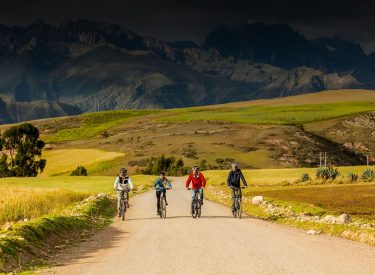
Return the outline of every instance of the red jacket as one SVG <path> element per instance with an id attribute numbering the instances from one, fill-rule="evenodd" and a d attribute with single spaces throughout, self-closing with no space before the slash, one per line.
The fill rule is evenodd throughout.
<path id="1" fill-rule="evenodd" d="M 190 174 L 186 182 L 186 188 L 188 188 L 190 184 L 191 181 L 192 185 L 192 189 L 197 189 L 203 187 L 205 187 L 206 183 L 206 180 L 202 173 L 199 173 L 196 178 L 193 174 Z"/>

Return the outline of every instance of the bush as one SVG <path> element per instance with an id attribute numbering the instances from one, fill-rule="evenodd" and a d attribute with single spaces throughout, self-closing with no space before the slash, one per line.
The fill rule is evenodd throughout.
<path id="1" fill-rule="evenodd" d="M 329 167 L 320 167 L 322 168 L 318 168 L 316 173 L 316 177 L 320 179 L 327 180 L 331 179 L 334 180 L 339 176 L 340 176 L 340 173 L 337 168 Z"/>
<path id="2" fill-rule="evenodd" d="M 361 179 L 367 182 L 370 182 L 374 180 L 375 178 L 375 174 L 374 170 L 370 169 L 366 169 L 363 173 L 362 172 Z"/>
<path id="3" fill-rule="evenodd" d="M 303 173 L 300 178 L 300 181 L 303 182 L 309 181 L 311 179 L 308 173 Z"/>
<path id="4" fill-rule="evenodd" d="M 184 163 L 182 159 L 181 158 L 176 160 L 174 157 L 165 157 L 163 153 L 162 155 L 156 158 L 157 157 L 152 157 L 146 160 L 145 168 L 143 169 L 139 169 L 141 173 L 151 175 L 159 175 L 160 171 L 166 171 L 168 175 L 173 176 L 182 176 L 187 174 L 188 172 L 188 168 L 184 167 Z"/>
<path id="5" fill-rule="evenodd" d="M 71 172 L 70 176 L 87 176 L 88 174 L 87 175 L 87 170 L 86 168 L 82 166 L 78 166 L 75 170 Z"/>
<path id="6" fill-rule="evenodd" d="M 350 172 L 349 174 L 348 172 L 348 176 L 347 176 L 350 182 L 357 182 L 359 178 L 358 174 Z"/>
<path id="7" fill-rule="evenodd" d="M 182 153 L 182 155 L 186 157 L 187 158 L 193 159 L 197 159 L 197 150 L 194 148 L 190 146 L 188 147 L 183 148 Z"/>

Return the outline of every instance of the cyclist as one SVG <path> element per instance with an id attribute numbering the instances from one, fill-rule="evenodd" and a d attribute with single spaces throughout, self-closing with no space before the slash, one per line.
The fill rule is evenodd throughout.
<path id="1" fill-rule="evenodd" d="M 234 204 L 234 198 L 236 190 L 238 190 L 240 196 L 242 197 L 242 194 L 240 186 L 241 179 L 245 188 L 247 187 L 247 183 L 245 179 L 238 163 L 237 162 L 233 162 L 231 166 L 231 170 L 228 175 L 227 182 L 228 186 L 232 189 L 231 200 L 232 198 L 232 211 L 233 211 L 235 207 Z"/>
<path id="2" fill-rule="evenodd" d="M 128 202 L 129 204 L 129 191 L 135 188 L 130 178 L 127 174 L 127 169 L 125 168 L 121 168 L 119 174 L 116 178 L 115 182 L 114 183 L 114 190 L 118 191 L 117 192 L 118 204 L 117 203 L 118 209 L 118 214 L 119 218 L 121 216 L 120 209 L 120 202 L 122 193 L 125 192 L 127 197 Z"/>
<path id="3" fill-rule="evenodd" d="M 204 190 L 206 184 L 206 180 L 202 173 L 200 173 L 200 168 L 197 166 L 193 166 L 192 168 L 192 172 L 189 176 L 186 182 L 186 189 L 187 191 L 191 182 L 192 184 L 192 196 L 194 197 L 197 192 L 201 193 L 200 194 L 200 199 L 202 206 L 203 204 L 203 188 Z"/>
<path id="4" fill-rule="evenodd" d="M 157 206 L 157 215 L 159 215 L 160 207 L 160 197 L 162 192 L 164 196 L 166 201 L 166 205 L 168 205 L 166 198 L 166 190 L 167 188 L 171 190 L 172 186 L 169 180 L 165 177 L 166 173 L 163 171 L 161 171 L 159 175 L 159 177 L 156 181 L 153 186 L 156 190 Z"/>

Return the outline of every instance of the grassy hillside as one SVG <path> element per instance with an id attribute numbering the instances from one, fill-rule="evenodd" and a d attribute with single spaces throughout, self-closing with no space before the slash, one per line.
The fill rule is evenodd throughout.
<path id="1" fill-rule="evenodd" d="M 73 160 L 66 172 L 78 165 L 88 165 L 90 175 L 114 175 L 120 166 L 128 166 L 132 172 L 151 156 L 157 156 L 163 153 L 168 156 L 182 157 L 187 167 L 205 159 L 211 168 L 219 168 L 223 166 L 219 159 L 229 160 L 236 159 L 245 167 L 262 168 L 312 167 L 319 164 L 319 152 L 328 152 L 328 162 L 335 165 L 360 165 L 365 163 L 365 154 L 374 149 L 369 137 L 375 130 L 359 132 L 357 128 L 350 131 L 340 121 L 354 120 L 369 115 L 372 122 L 375 106 L 375 92 L 363 90 L 338 90 L 288 97 L 281 99 L 262 100 L 189 108 L 162 110 L 144 110 L 110 111 L 63 118 L 32 121 L 41 131 L 42 139 L 48 142 L 51 149 L 46 155 L 48 163 L 45 174 L 57 174 L 52 166 L 60 167 L 60 157 L 64 159 L 65 150 L 80 149 L 93 149 L 107 152 L 112 157 L 105 158 L 101 152 L 97 157 L 93 151 L 88 151 L 75 158 L 69 155 L 68 159 Z M 346 134 L 351 133 L 350 138 L 354 146 L 348 145 Z M 359 145 L 365 144 L 368 150 L 361 150 Z M 327 130 L 335 122 L 335 131 Z M 186 151 L 192 151 L 196 154 L 188 156 Z M 4 124 L 0 129 L 10 127 Z"/>

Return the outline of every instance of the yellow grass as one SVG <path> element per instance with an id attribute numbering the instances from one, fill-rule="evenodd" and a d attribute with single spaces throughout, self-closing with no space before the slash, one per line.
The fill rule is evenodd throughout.
<path id="1" fill-rule="evenodd" d="M 0 226 L 8 221 L 19 221 L 25 219 L 33 219 L 43 215 L 57 213 L 72 203 L 80 201 L 92 194 L 103 193 L 114 194 L 113 185 L 115 179 L 115 175 L 112 177 L 97 176 L 79 177 L 63 176 L 47 177 L 25 178 L 0 178 Z M 156 176 L 136 175 L 130 176 L 136 188 L 136 192 L 143 192 L 156 180 Z"/>
<path id="2" fill-rule="evenodd" d="M 311 178 L 315 178 L 316 168 L 288 168 L 286 169 L 267 169 L 247 170 L 243 170 L 244 175 L 249 185 L 254 186 L 270 186 L 279 184 L 285 181 L 293 182 L 299 179 L 303 173 L 308 173 Z M 227 176 L 229 171 L 225 170 L 220 170 L 216 171 L 205 171 L 203 172 L 207 179 L 209 184 L 219 184 L 226 183 Z M 360 174 L 363 171 L 369 168 L 375 170 L 375 166 L 349 166 L 345 167 L 338 167 L 339 170 L 342 176 L 346 177 L 349 172 L 352 172 Z"/>
<path id="3" fill-rule="evenodd" d="M 66 173 L 70 173 L 72 171 L 78 166 L 84 166 L 88 168 L 101 162 L 108 161 L 112 160 L 119 157 L 125 156 L 125 153 L 113 152 L 109 152 L 96 149 L 63 149 L 59 150 L 44 151 L 43 156 L 47 161 L 46 167 L 41 176 L 48 176 Z"/>
<path id="4" fill-rule="evenodd" d="M 14 188 L 4 187 L 0 187 L 0 226 L 6 222 L 10 222 L 34 218 L 47 214 L 53 214 L 59 212 L 69 204 L 80 201 L 89 195 L 87 193 L 68 190 L 56 189 L 51 189 L 49 190 L 37 188 L 26 188 L 18 187 Z"/>

